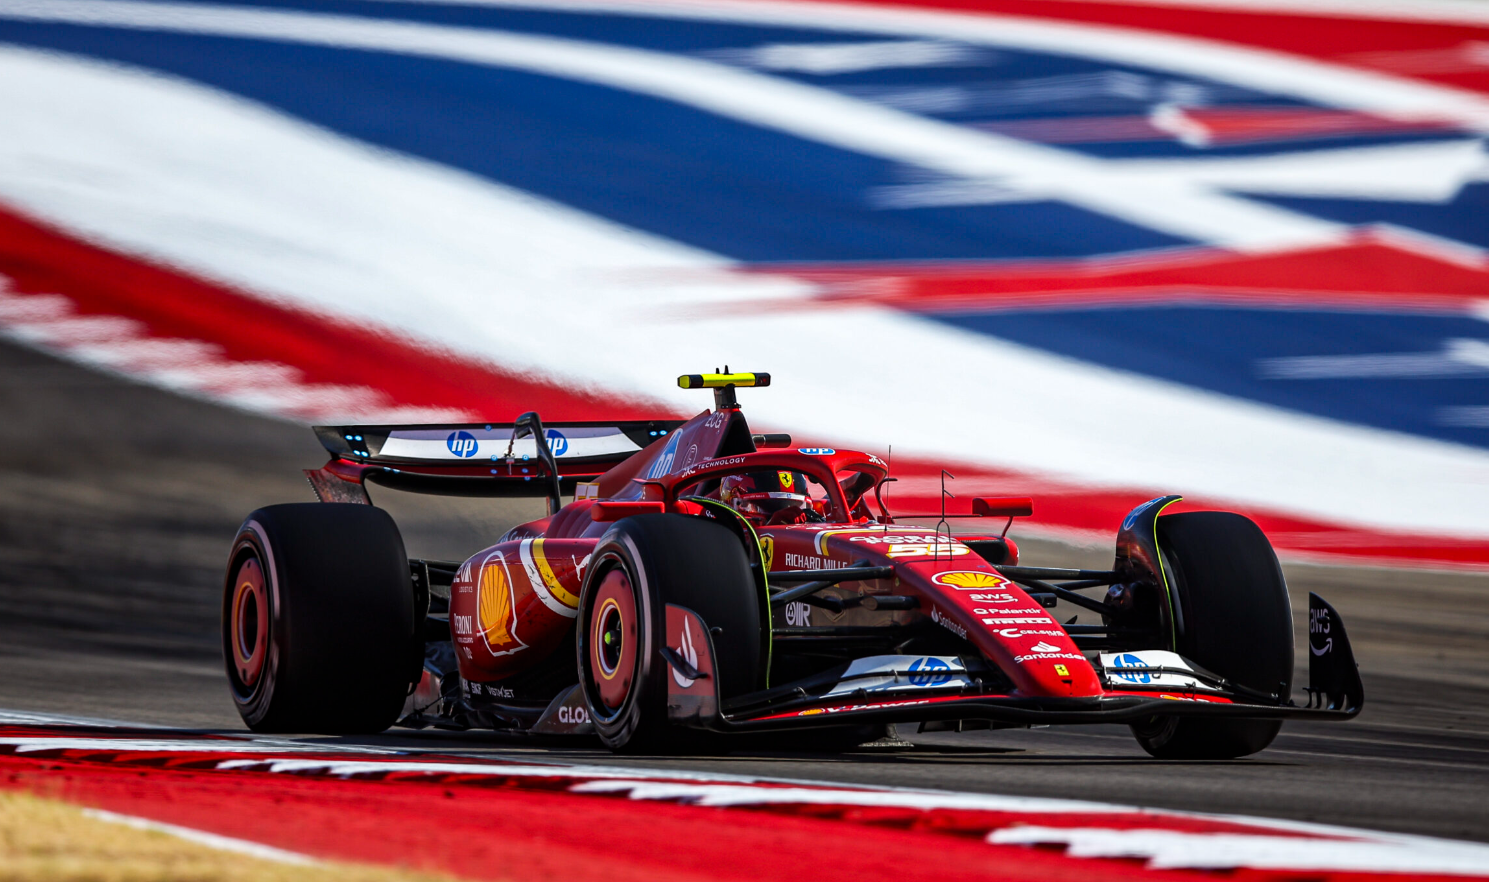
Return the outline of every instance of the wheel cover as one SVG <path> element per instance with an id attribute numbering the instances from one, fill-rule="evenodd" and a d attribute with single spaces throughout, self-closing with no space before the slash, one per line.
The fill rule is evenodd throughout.
<path id="1" fill-rule="evenodd" d="M 589 665 L 591 682 L 606 712 L 614 713 L 623 706 L 634 681 L 637 652 L 638 624 L 634 594 L 630 580 L 622 568 L 616 567 L 604 576 L 596 592 L 589 629 Z"/>
<path id="2" fill-rule="evenodd" d="M 264 575 L 257 557 L 251 556 L 243 561 L 234 577 L 234 587 L 229 626 L 229 639 L 233 664 L 239 679 L 245 687 L 254 687 L 262 673 L 267 655 L 269 626 L 267 597 Z"/>

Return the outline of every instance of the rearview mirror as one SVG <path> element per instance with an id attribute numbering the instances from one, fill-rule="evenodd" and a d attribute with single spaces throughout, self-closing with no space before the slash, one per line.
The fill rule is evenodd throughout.
<path id="1" fill-rule="evenodd" d="M 989 498 L 979 497 L 973 499 L 973 513 L 978 516 L 989 517 L 1026 517 L 1032 515 L 1033 509 L 1032 498 L 1026 497 L 995 497 Z"/>

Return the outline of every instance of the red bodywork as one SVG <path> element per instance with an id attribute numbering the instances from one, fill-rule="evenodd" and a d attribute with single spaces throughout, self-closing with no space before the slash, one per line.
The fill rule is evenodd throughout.
<path id="1" fill-rule="evenodd" d="M 870 516 L 865 505 L 850 508 L 839 481 L 861 471 L 878 483 L 887 476 L 887 464 L 873 455 L 855 451 L 808 448 L 729 453 L 728 441 L 750 436 L 737 409 L 703 413 L 597 478 L 594 497 L 575 500 L 551 516 L 521 525 L 463 563 L 452 585 L 450 617 L 461 677 L 471 683 L 494 683 L 540 662 L 562 642 L 572 628 L 589 555 L 616 515 L 646 509 L 696 514 L 699 504 L 687 501 L 689 492 L 704 482 L 730 474 L 786 469 L 812 477 L 823 491 L 819 505 L 826 522 L 763 526 L 757 531 L 768 571 L 835 569 L 852 565 L 893 566 L 892 578 L 842 583 L 825 592 L 839 596 L 891 594 L 918 598 L 919 608 L 890 611 L 853 608 L 836 614 L 798 603 L 776 612 L 775 626 L 908 624 L 925 617 L 970 642 L 1014 684 L 1014 695 L 1033 697 L 1091 697 L 1104 695 L 1098 675 L 1059 623 L 1020 587 L 1004 578 L 964 542 L 934 528 L 895 525 L 886 515 Z M 603 512 L 610 500 L 653 504 L 612 507 L 620 511 Z"/>

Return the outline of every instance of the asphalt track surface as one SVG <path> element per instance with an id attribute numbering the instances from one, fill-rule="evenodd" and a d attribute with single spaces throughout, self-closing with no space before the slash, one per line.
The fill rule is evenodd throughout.
<path id="1" fill-rule="evenodd" d="M 198 402 L 78 367 L 0 341 L 0 707 L 225 731 L 243 731 L 227 694 L 216 638 L 223 556 L 242 516 L 261 504 L 312 499 L 299 470 L 321 464 L 321 450 L 306 428 Z M 1346 620 L 1366 683 L 1367 705 L 1359 719 L 1347 724 L 1289 724 L 1271 748 L 1254 758 L 1228 762 L 1161 762 L 1147 758 L 1123 727 L 1108 726 L 929 735 L 900 727 L 915 748 L 828 754 L 773 752 L 690 758 L 613 758 L 592 743 L 541 743 L 480 733 L 394 732 L 356 742 L 453 752 L 779 776 L 817 780 L 1089 799 L 1189 810 L 1259 815 L 1489 841 L 1489 643 L 1489 575 L 1292 565 L 1286 567 L 1296 609 L 1305 609 L 1309 589 L 1331 600 Z M 376 497 L 397 517 L 412 555 L 459 558 L 533 510 L 511 505 L 383 495 Z M 1025 562 L 1109 564 L 1109 552 L 1026 541 Z"/>

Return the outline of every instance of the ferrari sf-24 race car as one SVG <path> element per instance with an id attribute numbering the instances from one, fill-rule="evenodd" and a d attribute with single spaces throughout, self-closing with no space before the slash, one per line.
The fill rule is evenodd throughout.
<path id="1" fill-rule="evenodd" d="M 263 732 L 375 732 L 395 724 L 595 736 L 616 751 L 674 751 L 754 732 L 811 745 L 868 741 L 894 723 L 919 723 L 923 731 L 1126 722 L 1145 751 L 1157 757 L 1229 758 L 1255 753 L 1271 743 L 1285 718 L 1348 719 L 1360 712 L 1364 692 L 1340 616 L 1316 594 L 1309 597 L 1309 685 L 1295 702 L 1293 616 L 1282 572 L 1267 538 L 1252 520 L 1227 512 L 1164 513 L 1180 497 L 1164 496 L 1139 505 L 1121 522 L 1109 571 L 1022 566 L 1007 524 L 1033 512 L 1028 498 L 975 498 L 970 512 L 891 514 L 882 501 L 890 466 L 872 453 L 793 445 L 788 435 L 753 434 L 736 400 L 736 388 L 769 385 L 768 374 L 684 375 L 683 388 L 713 388 L 716 407 L 689 420 L 545 425 L 535 412 L 502 424 L 316 427 L 331 461 L 306 475 L 321 502 L 269 506 L 249 514 L 231 548 L 223 596 L 222 637 L 233 699 L 248 727 Z M 368 482 L 400 490 L 447 495 L 546 498 L 548 516 L 518 526 L 462 562 L 408 559 L 398 527 L 367 495 Z M 994 518 L 992 533 L 953 536 L 946 518 Z M 1051 614 L 1062 607 L 1095 614 L 1083 625 Z M 930 517 L 934 528 L 898 523 Z"/>

